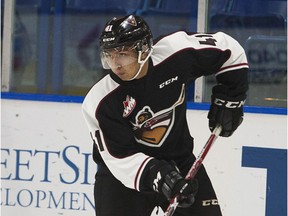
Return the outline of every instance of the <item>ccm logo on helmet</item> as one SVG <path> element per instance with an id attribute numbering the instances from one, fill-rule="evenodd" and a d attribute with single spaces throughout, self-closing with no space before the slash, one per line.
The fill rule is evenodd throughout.
<path id="1" fill-rule="evenodd" d="M 214 103 L 215 104 L 219 106 L 224 106 L 228 108 L 239 108 L 243 106 L 245 102 L 245 100 L 241 101 L 227 101 L 217 98 L 215 98 Z"/>
<path id="2" fill-rule="evenodd" d="M 107 42 L 115 40 L 115 37 L 111 37 L 113 38 L 105 38 L 104 37 L 103 42 Z"/>

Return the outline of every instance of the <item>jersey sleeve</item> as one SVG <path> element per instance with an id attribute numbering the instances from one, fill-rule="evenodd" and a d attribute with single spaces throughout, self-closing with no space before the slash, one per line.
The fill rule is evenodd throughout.
<path id="1" fill-rule="evenodd" d="M 244 93 L 248 88 L 248 68 L 249 68 L 245 51 L 241 45 L 232 37 L 222 32 L 210 34 L 191 33 L 180 31 L 164 37 L 155 43 L 153 57 L 154 66 L 160 64 L 168 59 L 175 59 L 175 64 L 171 64 L 171 67 L 176 67 L 179 72 L 184 75 L 186 80 L 195 79 L 202 76 L 215 75 L 218 83 L 228 86 L 229 89 L 234 89 L 238 88 L 240 92 Z"/>
<path id="2" fill-rule="evenodd" d="M 203 42 L 200 38 L 199 44 L 204 45 L 202 44 L 206 44 L 212 48 L 213 48 L 213 46 L 220 51 L 229 53 L 229 55 L 227 55 L 227 59 L 223 58 L 223 59 L 219 58 L 220 61 L 223 61 L 223 65 L 222 63 L 220 67 L 216 72 L 216 75 L 227 72 L 228 71 L 237 70 L 243 68 L 248 68 L 248 64 L 247 59 L 245 52 L 243 48 L 235 39 L 228 35 L 222 32 L 217 32 L 219 33 L 211 34 L 212 37 L 207 37 L 207 39 L 205 35 L 202 37 L 206 40 L 204 41 Z M 209 64 L 209 61 L 205 63 Z"/>
<path id="3" fill-rule="evenodd" d="M 243 47 L 234 39 L 230 36 L 222 32 L 218 32 L 213 34 L 201 34 L 189 33 L 182 31 L 180 31 L 164 37 L 156 42 L 154 46 L 153 59 L 154 66 L 160 64 L 171 57 L 176 56 L 180 56 L 177 59 L 177 67 L 194 77 L 198 77 L 213 74 L 218 75 L 230 71 L 248 67 L 247 59 Z"/>
<path id="4" fill-rule="evenodd" d="M 212 37 L 208 37 L 204 36 L 206 42 L 203 42 L 200 38 L 199 43 L 207 43 L 207 46 L 215 46 L 215 58 L 210 56 L 210 60 L 208 59 L 206 60 L 206 64 L 212 66 L 212 69 L 208 67 L 208 71 L 204 72 L 204 74 L 210 71 L 216 76 L 217 84 L 225 86 L 227 90 L 225 95 L 232 97 L 236 97 L 240 95 L 245 95 L 248 89 L 248 69 L 249 67 L 246 56 L 245 51 L 241 45 L 232 37 L 222 32 L 217 32 L 219 33 L 212 34 L 211 33 Z M 219 68 L 217 67 L 217 61 L 219 64 Z M 205 66 L 203 64 L 203 68 L 207 70 Z M 214 69 L 212 64 L 216 65 Z M 208 44 L 211 43 L 211 45 Z"/>
<path id="5" fill-rule="evenodd" d="M 110 114 L 114 111 L 112 107 L 106 107 L 103 98 L 99 97 L 99 88 L 95 89 L 91 89 L 89 93 L 86 96 L 82 106 L 82 112 L 89 129 L 91 135 L 96 144 L 102 159 L 113 175 L 127 187 L 132 189 L 139 190 L 140 179 L 146 165 L 146 164 L 153 158 L 137 151 L 133 145 L 135 144 L 135 140 L 131 130 L 121 118 L 117 118 L 117 114 Z"/>

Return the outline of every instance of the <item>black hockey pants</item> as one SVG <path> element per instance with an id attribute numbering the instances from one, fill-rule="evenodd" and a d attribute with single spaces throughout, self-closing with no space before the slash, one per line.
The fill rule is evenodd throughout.
<path id="1" fill-rule="evenodd" d="M 164 213 L 169 203 L 163 196 L 155 192 L 147 193 L 143 193 L 126 187 L 112 175 L 105 165 L 98 165 L 98 169 L 96 177 L 94 192 L 96 216 L 150 216 L 155 206 L 161 206 Z M 199 183 L 199 189 L 194 204 L 189 208 L 177 208 L 177 209 L 173 216 L 222 216 L 215 193 L 209 178 L 203 166 L 202 166 L 196 176 Z"/>

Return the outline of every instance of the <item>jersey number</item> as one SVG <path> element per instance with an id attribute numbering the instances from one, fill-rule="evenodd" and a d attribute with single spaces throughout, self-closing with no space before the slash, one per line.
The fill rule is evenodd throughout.
<path id="1" fill-rule="evenodd" d="M 95 137 L 96 137 L 99 148 L 98 150 L 103 151 L 104 151 L 104 149 L 102 141 L 99 130 L 96 130 L 95 133 Z M 92 133 L 90 133 L 90 135 L 93 141 L 93 144 L 96 145 L 96 142 L 92 135 Z"/>
<path id="2" fill-rule="evenodd" d="M 199 41 L 199 43 L 203 45 L 207 45 L 216 46 L 216 44 L 217 40 L 213 38 L 213 37 L 212 35 L 202 34 L 200 35 L 195 36 L 198 37 L 205 39 L 203 41 Z"/>

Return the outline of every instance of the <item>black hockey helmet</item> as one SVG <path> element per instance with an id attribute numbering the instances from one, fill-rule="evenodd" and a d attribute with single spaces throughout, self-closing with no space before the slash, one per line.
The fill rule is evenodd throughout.
<path id="1" fill-rule="evenodd" d="M 121 66 L 126 66 L 135 62 L 139 62 L 140 66 L 138 70 L 135 74 L 130 80 L 135 79 L 139 74 L 144 64 L 148 60 L 152 53 L 153 47 L 152 49 L 153 41 L 152 34 L 150 29 L 147 23 L 141 17 L 134 15 L 130 15 L 120 18 L 114 18 L 108 22 L 106 24 L 100 36 L 99 42 L 100 46 L 100 54 L 102 65 L 104 69 L 112 69 L 116 64 L 111 64 L 109 51 L 114 50 L 135 50 L 138 56 L 134 58 L 126 57 L 124 62 Z"/>
<path id="2" fill-rule="evenodd" d="M 123 46 L 128 46 L 135 45 L 136 51 L 140 51 L 144 52 L 151 49 L 153 43 L 152 40 L 152 34 L 150 29 L 144 19 L 138 16 L 134 15 L 130 15 L 120 18 L 114 18 L 107 22 L 100 36 L 99 42 L 101 50 L 109 49 L 118 47 Z"/>

